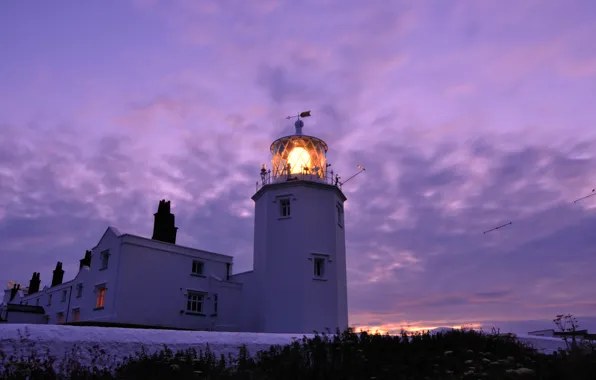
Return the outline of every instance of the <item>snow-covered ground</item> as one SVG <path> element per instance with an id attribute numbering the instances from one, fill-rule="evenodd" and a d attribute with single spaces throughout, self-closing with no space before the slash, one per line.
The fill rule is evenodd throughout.
<path id="1" fill-rule="evenodd" d="M 208 344 L 212 352 L 219 356 L 220 354 L 237 356 L 240 345 L 245 344 L 251 356 L 258 351 L 267 349 L 272 345 L 283 345 L 291 343 L 295 339 L 301 339 L 304 335 L 296 334 L 279 334 L 183 331 L 130 329 L 124 328 L 87 327 L 55 325 L 38 325 L 0 324 L 0 350 L 9 355 L 15 354 L 20 355 L 19 348 L 24 350 L 24 355 L 28 353 L 27 344 L 22 344 L 22 337 L 35 344 L 36 349 L 39 354 L 47 352 L 59 359 L 77 347 L 77 358 L 81 364 L 89 364 L 93 356 L 92 351 L 96 347 L 105 351 L 104 360 L 112 362 L 111 358 L 119 361 L 129 355 L 133 355 L 144 347 L 147 352 L 154 352 L 163 349 L 164 345 L 175 351 L 189 348 L 204 349 Z M 519 336 L 520 340 L 531 344 L 536 348 L 544 352 L 552 352 L 564 347 L 562 339 L 524 336 Z"/>

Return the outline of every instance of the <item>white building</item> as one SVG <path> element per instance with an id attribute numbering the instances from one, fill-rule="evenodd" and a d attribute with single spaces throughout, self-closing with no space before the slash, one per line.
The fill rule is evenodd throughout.
<path id="1" fill-rule="evenodd" d="M 263 164 L 256 192 L 252 198 L 255 203 L 254 270 L 232 275 L 233 257 L 176 245 L 176 231 L 174 215 L 170 213 L 170 202 L 161 200 L 156 214 L 152 239 L 122 233 L 110 226 L 94 248 L 81 259 L 79 271 L 71 281 L 63 282 L 64 272 L 60 261 L 54 271 L 51 284 L 40 289 L 40 273 L 34 273 L 28 288 L 22 290 L 18 284 L 6 290 L 0 317 L 10 323 L 71 323 L 144 325 L 186 329 L 204 329 L 282 333 L 307 333 L 348 328 L 345 233 L 343 206 L 346 199 L 340 188 L 339 177 L 327 172 L 327 144 L 318 138 L 302 135 L 303 122 L 298 117 L 295 134 L 277 140 L 271 145 L 272 167 L 269 171 Z"/>

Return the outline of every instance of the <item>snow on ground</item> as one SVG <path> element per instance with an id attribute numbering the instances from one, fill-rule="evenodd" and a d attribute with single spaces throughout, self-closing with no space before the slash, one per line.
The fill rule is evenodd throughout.
<path id="1" fill-rule="evenodd" d="M 9 356 L 13 354 L 20 355 L 20 350 L 24 349 L 24 355 L 28 354 L 27 344 L 23 344 L 22 338 L 26 338 L 28 342 L 35 342 L 36 351 L 40 354 L 47 352 L 59 359 L 77 347 L 77 358 L 81 364 L 88 365 L 93 357 L 94 346 L 107 352 L 103 359 L 107 362 L 113 362 L 109 357 L 119 361 L 126 357 L 140 351 L 143 346 L 148 353 L 160 351 L 165 345 L 175 351 L 189 348 L 204 349 L 208 346 L 219 358 L 220 354 L 237 356 L 240 345 L 245 344 L 251 356 L 261 350 L 267 350 L 272 345 L 283 345 L 291 343 L 295 339 L 300 339 L 305 335 L 297 334 L 278 334 L 188 331 L 158 330 L 50 325 L 0 324 L 0 350 Z M 561 339 L 529 336 L 519 336 L 519 340 L 531 344 L 542 352 L 549 353 L 565 346 Z"/>

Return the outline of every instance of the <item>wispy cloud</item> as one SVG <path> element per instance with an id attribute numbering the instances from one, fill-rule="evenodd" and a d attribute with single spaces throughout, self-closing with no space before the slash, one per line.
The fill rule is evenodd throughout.
<path id="1" fill-rule="evenodd" d="M 0 122 L 0 230 L 3 257 L 19 257 L 0 266 L 0 280 L 27 280 L 35 270 L 47 280 L 56 261 L 67 263 L 66 271 L 73 276 L 79 257 L 97 241 L 108 224 L 127 232 L 149 235 L 156 200 L 171 198 L 180 228 L 180 243 L 237 256 L 236 271 L 252 266 L 252 196 L 260 165 L 268 160 L 270 141 L 293 130 L 284 116 L 310 108 L 313 112 L 304 129 L 328 142 L 332 168 L 345 179 L 362 163 L 368 170 L 345 185 L 350 323 L 393 331 L 404 326 L 432 327 L 548 319 L 560 312 L 596 315 L 589 290 L 596 285 L 592 276 L 596 197 L 572 204 L 595 187 L 596 114 L 592 109 L 596 80 L 593 64 L 594 5 L 584 2 L 529 1 L 511 7 L 498 2 L 428 5 L 406 2 L 362 4 L 356 1 L 272 1 L 251 3 L 139 0 L 73 7 L 54 14 L 41 5 L 34 8 L 15 3 L 0 5 L 0 33 L 11 37 L 1 41 L 0 102 L 4 107 Z M 481 232 L 511 221 L 511 226 L 486 234 Z"/>

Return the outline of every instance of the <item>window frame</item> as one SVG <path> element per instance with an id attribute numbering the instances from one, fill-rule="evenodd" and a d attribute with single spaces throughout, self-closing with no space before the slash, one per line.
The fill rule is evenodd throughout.
<path id="1" fill-rule="evenodd" d="M 108 250 L 105 250 L 100 253 L 100 266 L 99 271 L 108 269 L 109 265 L 109 259 L 111 255 L 110 252 L 109 248 Z"/>
<path id="2" fill-rule="evenodd" d="M 218 295 L 216 292 L 213 296 L 214 303 L 213 310 L 213 314 L 215 317 L 218 313 L 218 302 L 219 300 Z"/>
<path id="3" fill-rule="evenodd" d="M 206 294 L 204 292 L 193 290 L 188 289 L 185 296 L 185 306 L 184 308 L 185 314 L 194 315 L 204 315 L 204 306 L 206 298 Z M 192 310 L 194 304 L 195 306 L 195 310 Z M 196 297 L 196 299 L 192 298 Z"/>
<path id="4" fill-rule="evenodd" d="M 80 320 L 80 308 L 73 308 L 72 310 L 73 318 L 73 322 L 79 322 Z M 77 317 L 78 315 L 78 319 Z"/>
<path id="5" fill-rule="evenodd" d="M 76 298 L 80 298 L 82 297 L 83 289 L 83 283 L 78 283 L 76 287 Z"/>
<path id="6" fill-rule="evenodd" d="M 64 324 L 65 322 L 65 317 L 64 312 L 58 312 L 57 315 L 56 324 Z"/>
<path id="7" fill-rule="evenodd" d="M 95 301 L 95 305 L 94 310 L 100 310 L 104 309 L 105 305 L 105 296 L 107 292 L 107 288 L 106 284 L 95 285 L 95 295 L 96 293 Z"/>
<path id="8" fill-rule="evenodd" d="M 292 203 L 290 197 L 283 197 L 278 200 L 279 202 L 279 217 L 284 219 L 287 218 L 291 218 L 292 216 L 291 209 L 291 205 Z"/>
<path id="9" fill-rule="evenodd" d="M 206 261 L 193 259 L 191 269 L 191 275 L 201 277 L 205 277 L 205 262 Z M 198 270 L 199 266 L 200 268 L 200 273 Z"/>
<path id="10" fill-rule="evenodd" d="M 339 201 L 336 206 L 337 214 L 337 222 L 340 227 L 343 228 L 344 226 L 345 221 L 344 220 L 344 208 L 343 206 Z"/>
<path id="11" fill-rule="evenodd" d="M 327 265 L 332 261 L 329 255 L 317 253 L 313 253 L 309 259 L 312 261 L 312 272 L 311 272 L 313 280 L 324 281 L 328 281 L 328 276 L 327 274 L 328 270 Z M 317 270 L 317 264 L 320 263 L 321 265 L 319 270 Z"/>
<path id="12" fill-rule="evenodd" d="M 66 301 L 68 294 L 68 293 L 67 289 L 63 289 L 62 292 L 61 302 L 66 302 Z"/>

